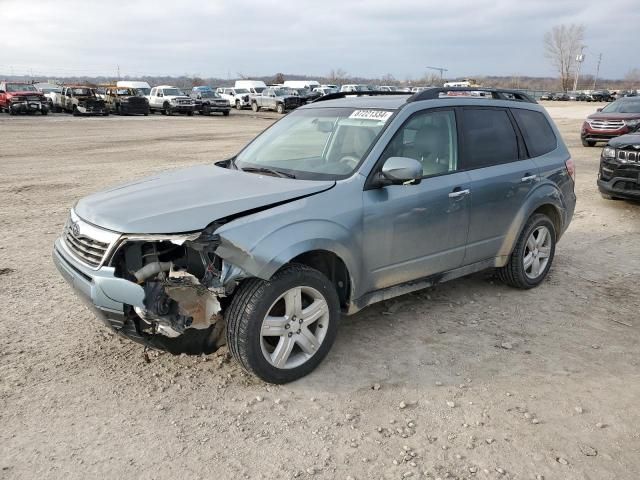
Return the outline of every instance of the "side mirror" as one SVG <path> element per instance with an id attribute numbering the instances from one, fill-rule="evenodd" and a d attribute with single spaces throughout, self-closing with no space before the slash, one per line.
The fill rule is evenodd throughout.
<path id="1" fill-rule="evenodd" d="M 389 157 L 383 165 L 381 173 L 382 177 L 393 185 L 397 185 L 409 183 L 416 184 L 420 183 L 423 173 L 422 164 L 413 158 L 403 157 Z"/>

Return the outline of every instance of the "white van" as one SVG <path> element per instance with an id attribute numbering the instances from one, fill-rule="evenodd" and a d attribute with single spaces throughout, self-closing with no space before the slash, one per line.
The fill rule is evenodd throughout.
<path id="1" fill-rule="evenodd" d="M 144 96 L 148 99 L 150 95 L 151 87 L 147 82 L 139 81 L 117 81 L 116 87 L 131 88 L 137 90 Z"/>
<path id="2" fill-rule="evenodd" d="M 252 95 L 256 95 L 261 94 L 263 90 L 267 89 L 267 85 L 262 81 L 250 80 L 237 80 L 235 83 L 235 89 L 247 89 Z"/>
<path id="3" fill-rule="evenodd" d="M 319 82 L 312 80 L 286 80 L 283 85 L 286 87 L 294 89 L 299 89 L 304 88 L 308 89 L 312 91 L 316 88 L 318 88 L 321 86 Z"/>

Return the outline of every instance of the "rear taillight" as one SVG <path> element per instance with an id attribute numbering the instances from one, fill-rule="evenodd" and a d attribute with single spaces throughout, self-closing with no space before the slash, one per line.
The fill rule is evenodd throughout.
<path id="1" fill-rule="evenodd" d="M 566 160 L 565 164 L 569 175 L 575 183 L 575 164 L 572 158 L 570 158 Z"/>

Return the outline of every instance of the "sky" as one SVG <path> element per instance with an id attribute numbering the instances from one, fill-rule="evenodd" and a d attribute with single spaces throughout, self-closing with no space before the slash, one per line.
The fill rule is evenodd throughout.
<path id="1" fill-rule="evenodd" d="M 640 68 L 640 11 L 637 0 L 461 0 L 448 2 L 424 0 L 114 0 L 0 0 L 0 74 L 26 74 L 56 76 L 116 75 L 119 67 L 121 76 L 164 75 L 195 75 L 204 77 L 231 78 L 270 75 L 278 72 L 325 76 L 333 69 L 341 69 L 353 76 L 380 77 L 389 73 L 399 80 L 416 79 L 432 72 L 426 66 L 447 67 L 446 78 L 486 75 L 529 76 L 555 76 L 555 71 L 544 55 L 543 38 L 546 31 L 559 24 L 584 24 L 586 30 L 584 74 L 595 73 L 598 54 L 603 53 L 600 76 L 606 78 L 622 78 L 631 68 Z"/>

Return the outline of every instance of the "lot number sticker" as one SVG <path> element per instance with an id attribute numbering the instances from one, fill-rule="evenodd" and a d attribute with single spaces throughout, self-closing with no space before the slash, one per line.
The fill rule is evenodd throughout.
<path id="1" fill-rule="evenodd" d="M 378 121 L 384 123 L 392 116 L 393 112 L 388 111 L 372 110 L 355 110 L 349 117 L 350 119 L 371 120 Z"/>

